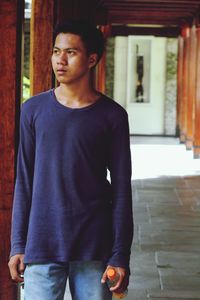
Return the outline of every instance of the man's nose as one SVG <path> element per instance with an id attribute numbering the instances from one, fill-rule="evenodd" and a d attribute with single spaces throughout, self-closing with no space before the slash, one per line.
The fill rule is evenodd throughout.
<path id="1" fill-rule="evenodd" d="M 60 53 L 57 61 L 57 64 L 62 64 L 66 65 L 68 62 L 67 53 L 64 52 L 64 51 L 60 51 L 62 52 Z"/>

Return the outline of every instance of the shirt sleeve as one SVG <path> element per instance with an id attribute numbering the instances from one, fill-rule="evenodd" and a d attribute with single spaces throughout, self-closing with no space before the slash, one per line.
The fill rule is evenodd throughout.
<path id="1" fill-rule="evenodd" d="M 24 111 L 22 106 L 20 121 L 20 140 L 18 152 L 17 163 L 17 173 L 14 192 L 13 207 L 12 216 L 11 239 L 11 251 L 10 256 L 17 254 L 21 254 L 25 252 L 26 241 L 28 228 L 28 223 L 31 204 L 33 176 L 34 168 L 35 146 L 34 130 Z"/>
<path id="2" fill-rule="evenodd" d="M 125 112 L 112 130 L 110 148 L 110 154 L 109 165 L 108 169 L 110 170 L 112 193 L 113 197 L 112 202 L 112 210 L 113 242 L 112 255 L 109 260 L 107 264 L 118 267 L 123 267 L 129 270 L 130 252 L 133 235 L 133 225 L 132 202 L 131 177 L 131 165 L 130 142 L 129 133 L 128 116 L 126 112 Z"/>

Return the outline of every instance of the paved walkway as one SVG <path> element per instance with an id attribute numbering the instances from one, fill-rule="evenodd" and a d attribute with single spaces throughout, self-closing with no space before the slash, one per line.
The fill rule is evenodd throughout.
<path id="1" fill-rule="evenodd" d="M 134 138 L 132 146 L 133 160 L 133 193 L 134 207 L 135 235 L 132 252 L 131 266 L 132 274 L 130 283 L 128 300 L 159 300 L 200 299 L 200 164 L 199 160 L 193 160 L 191 151 L 186 151 L 184 145 L 180 145 L 176 139 L 158 138 Z"/>

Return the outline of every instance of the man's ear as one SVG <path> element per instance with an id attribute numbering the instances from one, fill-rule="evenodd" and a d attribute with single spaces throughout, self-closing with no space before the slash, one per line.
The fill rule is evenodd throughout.
<path id="1" fill-rule="evenodd" d="M 89 68 L 91 68 L 95 66 L 96 66 L 98 59 L 98 55 L 95 53 L 89 55 L 89 61 L 88 59 L 89 63 Z"/>

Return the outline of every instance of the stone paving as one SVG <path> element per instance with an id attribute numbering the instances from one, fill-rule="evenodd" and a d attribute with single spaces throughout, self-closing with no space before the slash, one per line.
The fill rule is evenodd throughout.
<path id="1" fill-rule="evenodd" d="M 131 265 L 132 272 L 129 289 L 129 295 L 126 299 L 133 300 L 163 300 L 200 299 L 200 172 L 190 170 L 189 175 L 179 176 L 164 176 L 164 174 L 156 178 L 142 178 L 133 180 L 133 190 L 135 230 L 135 236 L 132 250 Z M 143 163 L 148 167 L 148 162 L 143 159 Z M 195 163 L 199 164 L 198 159 Z"/>
<path id="2" fill-rule="evenodd" d="M 199 197 L 200 177 L 192 176 L 190 177 L 165 177 L 154 179 L 136 180 L 133 182 L 134 188 L 134 208 L 135 230 L 135 237 L 133 245 L 131 263 L 132 273 L 128 299 L 132 300 L 157 299 L 163 300 L 168 299 L 174 300 L 181 299 L 200 299 L 200 208 Z"/>

